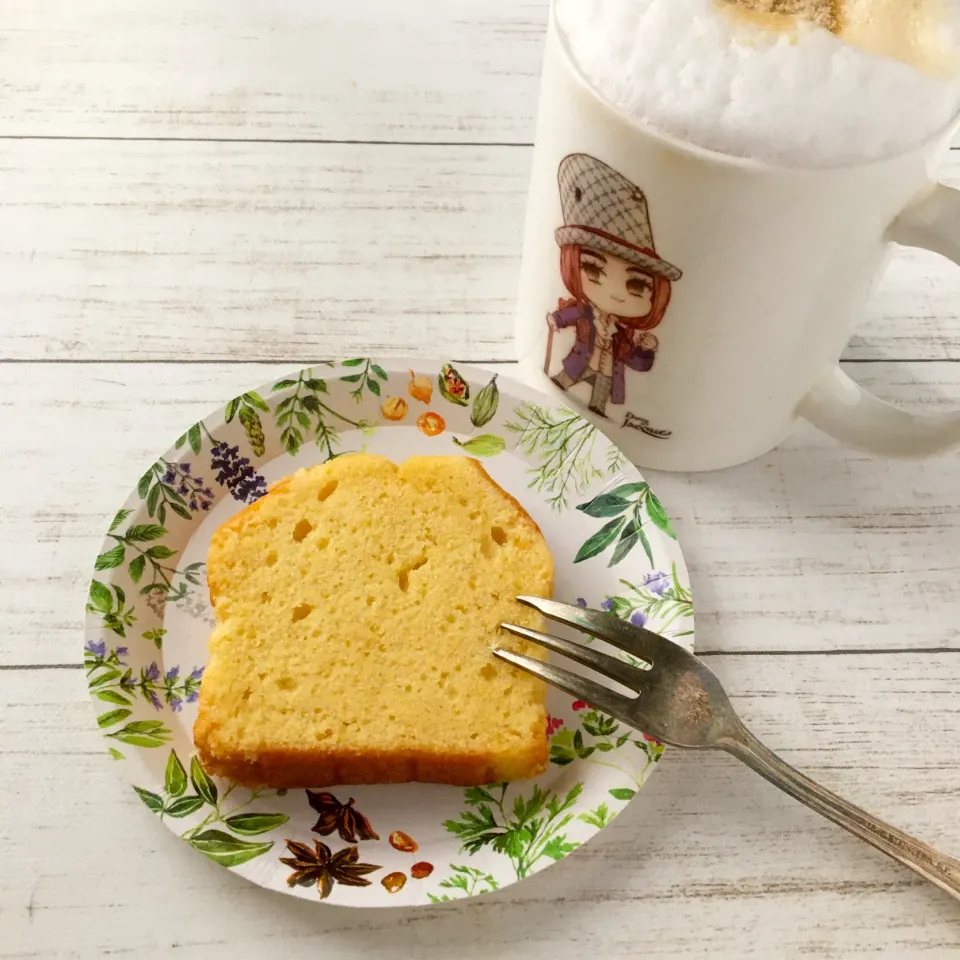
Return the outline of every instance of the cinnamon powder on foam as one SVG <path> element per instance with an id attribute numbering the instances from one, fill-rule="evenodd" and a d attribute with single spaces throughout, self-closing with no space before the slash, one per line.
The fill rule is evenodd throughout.
<path id="1" fill-rule="evenodd" d="M 956 14 L 951 15 L 950 0 L 717 0 L 718 5 L 731 15 L 765 29 L 794 34 L 801 24 L 807 23 L 826 29 L 844 41 L 874 54 L 886 56 L 911 65 L 927 74 L 946 78 L 960 75 L 960 58 L 957 53 L 955 30 Z"/>

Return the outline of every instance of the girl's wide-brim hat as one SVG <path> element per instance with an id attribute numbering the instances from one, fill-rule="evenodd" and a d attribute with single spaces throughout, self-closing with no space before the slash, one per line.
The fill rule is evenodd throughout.
<path id="1" fill-rule="evenodd" d="M 558 172 L 558 180 L 564 225 L 555 231 L 558 245 L 577 244 L 617 256 L 649 272 L 673 281 L 680 279 L 682 273 L 678 268 L 659 257 L 655 251 L 646 198 L 641 190 L 606 164 L 586 154 L 568 155 L 561 163 Z"/>

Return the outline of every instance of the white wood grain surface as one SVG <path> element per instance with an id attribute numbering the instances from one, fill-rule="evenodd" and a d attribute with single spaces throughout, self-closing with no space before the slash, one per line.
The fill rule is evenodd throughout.
<path id="1" fill-rule="evenodd" d="M 7 1 L 0 7 L 0 50 L 4 51 L 0 132 L 18 136 L 374 140 L 413 142 L 532 142 L 547 0 L 406 0 L 402 4 L 381 0 L 288 0 L 282 4 L 256 0 L 209 0 L 205 3 L 95 0 L 31 0 L 30 4 Z"/>
<path id="2" fill-rule="evenodd" d="M 670 753 L 639 800 L 596 842 L 526 883 L 475 903 L 405 912 L 328 909 L 264 893 L 198 857 L 166 833 L 114 772 L 97 733 L 78 664 L 84 596 L 104 525 L 143 470 L 190 423 L 236 393 L 297 365 L 336 355 L 420 353 L 484 363 L 511 359 L 512 312 L 546 0 L 353 0 L 89 2 L 0 0 L 0 685 L 0 957 L 148 957 L 539 958 L 871 958 L 943 960 L 960 956 L 960 912 L 951 901 L 786 798 L 728 758 Z M 716 474 L 651 476 L 681 535 L 697 594 L 699 643 L 759 736 L 824 783 L 956 855 L 960 852 L 957 769 L 960 765 L 960 454 L 915 464 L 874 461 L 802 427 L 781 449 L 753 464 Z M 960 272 L 932 255 L 901 249 L 878 286 L 848 353 L 847 371 L 888 398 L 932 410 L 960 404 Z M 960 184 L 960 152 L 953 152 L 942 176 Z"/>

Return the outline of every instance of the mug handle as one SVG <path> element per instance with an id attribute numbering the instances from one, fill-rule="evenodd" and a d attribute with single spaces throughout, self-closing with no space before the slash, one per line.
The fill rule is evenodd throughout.
<path id="1" fill-rule="evenodd" d="M 867 392 L 836 366 L 814 388 L 800 404 L 797 413 L 823 432 L 853 447 L 886 457 L 916 458 L 930 456 L 960 443 L 960 412 L 937 414 L 917 414 L 896 407 Z M 888 232 L 888 238 L 899 244 L 928 250 L 941 254 L 960 266 L 960 191 L 942 184 L 936 185 L 930 194 L 895 220 Z"/>

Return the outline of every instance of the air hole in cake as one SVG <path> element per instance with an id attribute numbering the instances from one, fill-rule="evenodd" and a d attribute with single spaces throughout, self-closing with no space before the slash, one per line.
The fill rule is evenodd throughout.
<path id="1" fill-rule="evenodd" d="M 296 622 L 304 619 L 311 613 L 313 609 L 312 605 L 304 603 L 295 607 L 292 612 L 292 621 Z"/>
<path id="2" fill-rule="evenodd" d="M 368 607 L 373 605 L 375 601 L 375 597 L 373 596 L 368 595 L 366 598 L 366 604 Z"/>
<path id="3" fill-rule="evenodd" d="M 313 529 L 313 525 L 306 519 L 301 519 L 296 525 L 293 532 L 293 538 L 295 542 L 302 542 Z"/>
<path id="4" fill-rule="evenodd" d="M 272 529 L 276 527 L 279 523 L 279 519 L 275 517 L 270 517 L 267 522 L 267 526 Z"/>
<path id="5" fill-rule="evenodd" d="M 280 690 L 294 690 L 298 685 L 295 678 L 288 676 L 283 676 L 278 681 L 277 685 Z"/>
<path id="6" fill-rule="evenodd" d="M 496 675 L 496 668 L 491 664 L 486 664 L 481 668 L 479 672 L 482 677 L 487 680 L 492 680 Z"/>
<path id="7" fill-rule="evenodd" d="M 503 546 L 507 540 L 507 536 L 504 530 L 499 526 L 495 525 L 491 527 L 490 533 L 492 540 L 497 544 Z"/>
<path id="8" fill-rule="evenodd" d="M 402 568 L 398 573 L 398 584 L 402 592 L 407 592 L 409 588 L 409 573 L 419 569 L 428 562 L 427 557 L 423 556 L 408 566 Z"/>
<path id="9" fill-rule="evenodd" d="M 317 494 L 317 500 L 322 503 L 325 500 L 336 490 L 338 483 L 336 480 L 332 480 L 320 488 Z"/>
<path id="10" fill-rule="evenodd" d="M 329 545 L 329 538 L 325 537 L 322 537 L 316 541 L 316 547 L 318 550 L 322 550 L 326 549 Z"/>
<path id="11" fill-rule="evenodd" d="M 265 558 L 265 562 L 267 566 L 272 566 L 276 564 L 278 560 L 278 554 L 274 551 L 270 551 Z"/>
<path id="12" fill-rule="evenodd" d="M 272 595 L 268 592 L 265 591 L 261 593 L 260 604 L 266 604 L 270 602 Z"/>
<path id="13" fill-rule="evenodd" d="M 395 555 L 393 552 L 389 552 L 386 558 L 386 564 L 392 564 L 395 559 Z"/>

